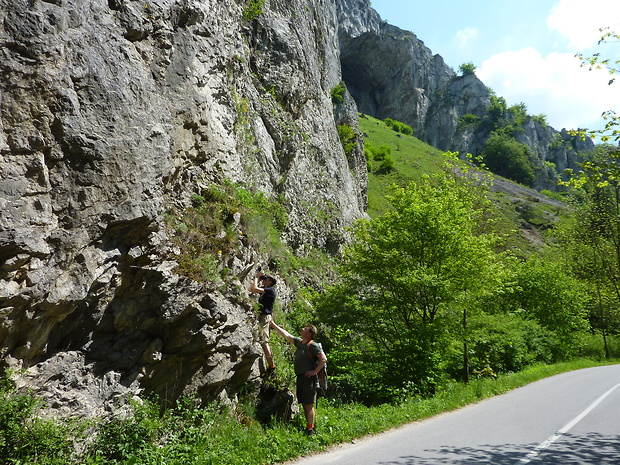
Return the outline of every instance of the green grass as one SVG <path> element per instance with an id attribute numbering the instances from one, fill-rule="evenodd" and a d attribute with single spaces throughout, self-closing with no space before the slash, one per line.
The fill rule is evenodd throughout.
<path id="1" fill-rule="evenodd" d="M 434 148 L 414 137 L 397 132 L 391 129 L 382 121 L 366 115 L 360 115 L 359 122 L 360 128 L 366 141 L 376 147 L 386 145 L 391 147 L 391 154 L 394 161 L 394 169 L 388 172 L 381 171 L 378 164 L 368 175 L 369 186 L 368 191 L 369 198 L 368 213 L 371 217 L 379 216 L 387 210 L 388 205 L 384 197 L 390 193 L 390 185 L 395 184 L 403 188 L 412 181 L 418 181 L 424 173 L 432 174 L 440 171 L 444 163 L 443 152 Z"/>
<path id="2" fill-rule="evenodd" d="M 405 135 L 392 130 L 382 121 L 366 115 L 359 114 L 359 125 L 366 143 L 374 147 L 389 146 L 394 163 L 392 171 L 381 170 L 379 163 L 373 163 L 372 169 L 368 174 L 368 207 L 367 212 L 373 219 L 388 211 L 389 205 L 385 198 L 391 191 L 390 187 L 394 184 L 404 187 L 411 182 L 419 182 L 423 174 L 433 174 L 443 169 L 446 159 L 443 152 L 419 140 L 411 135 Z M 493 227 L 499 235 L 506 239 L 502 242 L 501 250 L 511 250 L 519 256 L 525 257 L 540 247 L 547 241 L 545 232 L 561 217 L 567 214 L 570 209 L 551 205 L 529 197 L 509 195 L 499 192 L 489 192 L 489 197 L 496 208 L 496 219 Z M 556 200 L 562 197 L 557 193 Z"/>
<path id="3" fill-rule="evenodd" d="M 573 362 L 531 367 L 519 373 L 474 380 L 467 386 L 453 381 L 443 385 L 434 397 L 425 399 L 414 398 L 401 403 L 367 407 L 357 404 L 339 405 L 321 398 L 317 411 L 317 435 L 309 438 L 304 435 L 303 415 L 299 415 L 289 424 L 276 423 L 266 426 L 253 419 L 251 403 L 236 409 L 214 405 L 203 408 L 186 399 L 175 408 L 163 412 L 153 403 L 147 401 L 134 405 L 135 416 L 97 425 L 86 422 L 80 425 L 73 421 L 68 427 L 58 424 L 52 425 L 51 420 L 39 420 L 30 410 L 27 419 L 18 407 L 27 402 L 23 396 L 7 389 L 3 390 L 0 397 L 0 418 L 12 425 L 12 438 L 4 437 L 3 464 L 139 464 L 143 463 L 154 464 L 257 465 L 281 463 L 297 457 L 326 450 L 335 445 L 345 443 L 452 410 L 562 372 L 607 364 L 584 359 Z M 80 446 L 72 452 L 65 446 L 71 441 Z M 48 439 L 49 430 L 55 431 L 53 444 Z"/>

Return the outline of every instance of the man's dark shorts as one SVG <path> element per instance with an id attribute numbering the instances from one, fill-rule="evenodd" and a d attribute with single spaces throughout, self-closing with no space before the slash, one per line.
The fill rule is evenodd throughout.
<path id="1" fill-rule="evenodd" d="M 297 396 L 298 402 L 303 405 L 307 405 L 316 403 L 317 396 L 316 383 L 316 377 L 312 377 L 308 378 L 303 374 L 297 376 L 296 384 L 297 388 Z"/>

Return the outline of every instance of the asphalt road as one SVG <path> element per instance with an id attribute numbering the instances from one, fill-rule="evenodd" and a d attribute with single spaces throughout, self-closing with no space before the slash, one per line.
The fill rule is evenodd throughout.
<path id="1" fill-rule="evenodd" d="M 392 431 L 337 448 L 329 452 L 296 461 L 294 465 L 456 465 L 482 464 L 505 465 L 584 465 L 620 465 L 620 365 L 579 370 L 554 376 L 470 406 L 420 422 L 416 422 Z"/>

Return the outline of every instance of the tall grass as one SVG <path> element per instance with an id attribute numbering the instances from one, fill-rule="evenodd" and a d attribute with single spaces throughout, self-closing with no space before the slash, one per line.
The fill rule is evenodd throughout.
<path id="1" fill-rule="evenodd" d="M 133 415 L 112 419 L 98 425 L 86 421 L 63 423 L 57 420 L 41 419 L 41 405 L 34 397 L 5 388 L 0 393 L 0 418 L 2 429 L 0 436 L 1 464 L 97 465 L 102 464 L 159 464 L 257 465 L 281 463 L 293 458 L 324 450 L 333 445 L 344 443 L 461 407 L 559 373 L 603 364 L 582 358 L 573 362 L 547 366 L 536 366 L 519 373 L 475 380 L 467 385 L 451 382 L 443 386 L 433 398 L 413 398 L 398 404 L 386 404 L 370 408 L 357 404 L 341 405 L 321 398 L 317 410 L 317 436 L 305 437 L 301 414 L 289 424 L 275 423 L 264 425 L 252 418 L 251 405 L 234 409 L 215 405 L 200 408 L 191 400 L 185 399 L 172 409 L 161 411 L 154 402 L 146 401 L 133 405 Z"/>

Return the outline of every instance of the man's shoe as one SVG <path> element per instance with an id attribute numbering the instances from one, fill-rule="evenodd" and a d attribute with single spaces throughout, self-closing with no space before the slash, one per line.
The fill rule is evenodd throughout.
<path id="1" fill-rule="evenodd" d="M 274 374 L 276 369 L 275 366 L 273 367 L 268 367 L 265 372 L 265 377 L 269 377 Z"/>
<path id="2" fill-rule="evenodd" d="M 316 433 L 315 427 L 311 429 L 306 429 L 305 431 L 305 435 L 310 436 L 315 435 Z"/>

